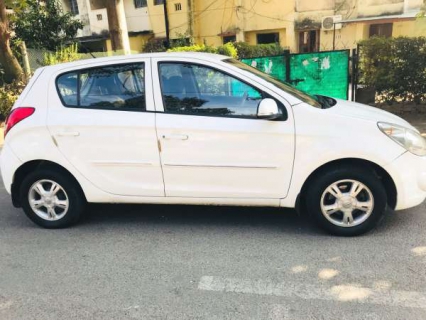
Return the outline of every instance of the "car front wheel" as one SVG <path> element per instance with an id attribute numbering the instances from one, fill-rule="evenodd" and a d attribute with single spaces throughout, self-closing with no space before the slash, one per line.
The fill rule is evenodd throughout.
<path id="1" fill-rule="evenodd" d="M 385 214 L 386 209 L 387 197 L 385 189 L 382 183 L 373 170 L 367 168 L 339 167 L 318 175 L 312 182 L 308 188 L 306 196 L 306 207 L 308 211 L 315 219 L 320 227 L 333 234 L 343 236 L 354 236 L 362 234 L 371 230 L 378 224 Z"/>

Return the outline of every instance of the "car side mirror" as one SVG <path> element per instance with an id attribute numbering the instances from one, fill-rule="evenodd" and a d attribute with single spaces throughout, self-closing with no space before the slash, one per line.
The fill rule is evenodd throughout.
<path id="1" fill-rule="evenodd" d="M 280 112 L 277 104 L 275 100 L 270 98 L 266 98 L 261 100 L 258 107 L 257 117 L 261 119 L 266 119 L 271 120 L 279 118 L 282 116 Z"/>

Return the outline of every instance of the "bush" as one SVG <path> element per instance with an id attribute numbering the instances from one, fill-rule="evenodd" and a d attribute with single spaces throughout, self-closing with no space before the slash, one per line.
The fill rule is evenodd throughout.
<path id="1" fill-rule="evenodd" d="M 217 48 L 217 53 L 235 58 L 238 58 L 238 52 L 236 48 L 233 43 L 229 42 Z"/>
<path id="2" fill-rule="evenodd" d="M 142 49 L 142 52 L 148 53 L 155 52 L 165 52 L 166 50 L 166 48 L 164 40 L 158 39 L 149 39 Z"/>
<path id="3" fill-rule="evenodd" d="M 178 47 L 172 48 L 167 51 L 169 52 L 203 52 L 220 54 L 229 56 L 235 58 L 237 58 L 237 51 L 233 44 L 231 43 L 227 43 L 227 44 L 217 47 L 210 46 L 202 44 L 203 45 L 197 45 Z"/>
<path id="4" fill-rule="evenodd" d="M 243 42 L 237 42 L 233 44 L 238 53 L 238 56 L 240 59 L 249 58 L 268 56 L 281 55 L 285 53 L 285 49 L 278 44 L 265 44 L 251 45 L 247 43 Z"/>
<path id="5" fill-rule="evenodd" d="M 171 52 L 202 52 L 213 53 L 217 53 L 217 48 L 216 48 L 212 46 L 208 46 L 203 44 L 201 45 L 195 45 L 189 46 L 175 47 L 168 50 L 166 51 Z"/>
<path id="6" fill-rule="evenodd" d="M 408 101 L 418 103 L 426 101 L 426 37 L 410 38 L 406 37 L 390 38 L 384 38 L 376 37 L 360 42 L 360 60 L 359 64 L 360 72 L 360 83 L 376 90 L 376 94 L 383 100 L 391 102 L 394 101 Z"/>
<path id="7" fill-rule="evenodd" d="M 53 52 L 46 52 L 44 55 L 43 61 L 42 63 L 44 66 L 75 61 L 81 59 L 81 55 L 78 52 L 78 47 L 77 43 L 67 47 L 63 47 L 52 53 Z"/>
<path id="8" fill-rule="evenodd" d="M 13 105 L 25 87 L 26 83 L 21 81 L 15 81 L 17 82 L 13 82 L 10 84 L 5 84 L 4 86 L 0 87 L 0 121 L 3 121 L 9 113 Z"/>

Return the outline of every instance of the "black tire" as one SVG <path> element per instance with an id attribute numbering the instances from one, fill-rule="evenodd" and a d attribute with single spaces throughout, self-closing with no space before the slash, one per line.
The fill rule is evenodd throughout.
<path id="1" fill-rule="evenodd" d="M 308 187 L 304 198 L 307 211 L 314 219 L 317 223 L 317 225 L 331 234 L 341 236 L 357 236 L 365 233 L 373 229 L 383 218 L 385 214 L 387 206 L 387 196 L 386 191 L 381 181 L 372 169 L 365 167 L 340 166 L 335 168 L 323 171 L 316 175 Z M 358 225 L 350 227 L 345 227 L 336 225 L 329 221 L 322 212 L 321 207 L 321 203 L 323 194 L 328 187 L 334 183 L 343 180 L 355 180 L 360 182 L 366 186 L 371 192 L 374 202 L 373 210 L 366 220 Z M 343 212 L 337 212 L 336 215 L 341 214 L 343 217 Z M 361 210 L 356 212 L 362 214 Z"/>
<path id="2" fill-rule="evenodd" d="M 86 203 L 83 193 L 80 187 L 74 179 L 68 175 L 58 170 L 41 169 L 30 173 L 24 179 L 20 188 L 20 198 L 23 209 L 26 215 L 35 223 L 41 227 L 51 229 L 68 227 L 78 222 L 79 219 L 84 211 Z M 34 212 L 29 202 L 29 193 L 31 188 L 36 182 L 42 180 L 50 180 L 59 184 L 66 193 L 68 200 L 68 209 L 63 217 L 57 220 L 51 221 L 43 219 Z"/>

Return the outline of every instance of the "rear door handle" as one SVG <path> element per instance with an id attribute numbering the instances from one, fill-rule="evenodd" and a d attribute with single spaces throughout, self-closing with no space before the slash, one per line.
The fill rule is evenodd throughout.
<path id="1" fill-rule="evenodd" d="M 56 134 L 56 136 L 61 137 L 67 137 L 65 136 L 76 137 L 80 135 L 80 133 L 78 132 L 70 132 L 72 131 L 68 132 L 67 131 L 65 132 L 60 132 Z"/>
<path id="2" fill-rule="evenodd" d="M 184 134 L 171 134 L 167 135 L 162 135 L 163 139 L 168 140 L 188 140 L 189 138 L 189 136 Z"/>

